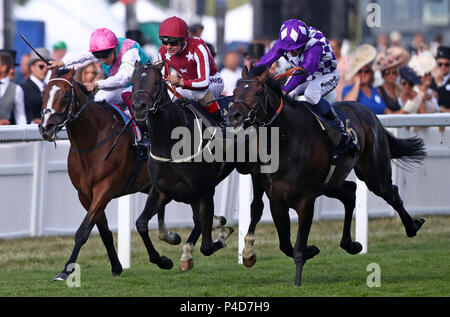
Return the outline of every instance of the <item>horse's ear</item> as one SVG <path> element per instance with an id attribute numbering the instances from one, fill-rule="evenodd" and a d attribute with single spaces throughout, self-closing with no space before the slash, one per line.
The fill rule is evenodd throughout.
<path id="1" fill-rule="evenodd" d="M 242 79 L 247 79 L 249 77 L 248 72 L 249 71 L 247 67 L 248 66 L 244 66 L 243 71 L 242 69 L 242 73 L 241 76 L 242 74 Z"/>
<path id="2" fill-rule="evenodd" d="M 71 77 L 69 78 L 73 78 L 75 74 L 76 70 L 75 72 L 75 68 L 71 68 L 71 69 L 68 73 L 68 75 Z"/>
<path id="3" fill-rule="evenodd" d="M 267 70 L 262 73 L 262 74 L 257 77 L 259 81 L 263 83 L 266 82 L 270 75 L 270 71 L 269 68 Z"/>
<path id="4" fill-rule="evenodd" d="M 160 61 L 155 64 L 156 68 L 160 71 L 162 71 L 162 70 L 165 65 L 165 61 Z"/>

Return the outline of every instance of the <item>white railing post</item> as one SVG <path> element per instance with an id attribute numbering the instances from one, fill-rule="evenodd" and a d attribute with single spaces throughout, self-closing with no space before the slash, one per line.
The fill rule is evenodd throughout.
<path id="1" fill-rule="evenodd" d="M 127 195 L 119 198 L 118 201 L 118 257 L 123 269 L 129 269 L 131 266 L 131 195 Z"/>
<path id="2" fill-rule="evenodd" d="M 250 175 L 239 175 L 239 186 L 237 186 L 239 194 L 239 229 L 238 252 L 238 263 L 243 264 L 242 258 L 242 254 L 245 244 L 244 238 L 247 233 L 250 222 L 251 214 L 251 202 L 253 198 L 252 180 Z"/>
<path id="3" fill-rule="evenodd" d="M 357 183 L 356 198 L 356 209 L 355 234 L 355 238 L 362 246 L 362 250 L 359 254 L 366 254 L 368 251 L 368 191 L 367 187 L 365 183 L 358 179 L 357 178 L 356 185 Z"/>
<path id="4" fill-rule="evenodd" d="M 30 218 L 30 235 L 33 237 L 42 235 L 43 228 L 42 227 L 43 223 L 44 195 L 44 188 L 45 190 L 48 176 L 47 165 L 47 153 L 44 141 L 39 141 L 33 143 L 33 169 L 32 184 L 31 195 Z"/>

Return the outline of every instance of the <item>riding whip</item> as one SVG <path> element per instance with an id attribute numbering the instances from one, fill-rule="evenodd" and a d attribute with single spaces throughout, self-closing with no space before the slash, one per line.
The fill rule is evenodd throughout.
<path id="1" fill-rule="evenodd" d="M 50 62 L 46 59 L 34 48 L 33 47 L 25 37 L 22 33 L 20 34 L 22 38 L 25 42 L 36 54 L 36 55 L 48 65 L 50 65 Z"/>

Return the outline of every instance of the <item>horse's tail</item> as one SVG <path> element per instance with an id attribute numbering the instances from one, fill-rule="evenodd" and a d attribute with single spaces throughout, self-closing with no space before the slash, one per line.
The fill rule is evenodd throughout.
<path id="1" fill-rule="evenodd" d="M 397 138 L 389 132 L 390 131 L 385 130 L 389 144 L 391 155 L 391 159 L 396 160 L 395 162 L 398 166 L 411 171 L 413 165 L 421 165 L 423 161 L 427 155 L 423 139 L 416 137 L 407 138 L 405 139 Z"/>

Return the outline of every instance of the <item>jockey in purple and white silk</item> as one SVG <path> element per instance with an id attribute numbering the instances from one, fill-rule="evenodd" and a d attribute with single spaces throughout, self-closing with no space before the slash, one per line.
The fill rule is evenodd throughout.
<path id="1" fill-rule="evenodd" d="M 319 112 L 324 114 L 329 111 L 329 106 L 318 105 L 322 98 L 329 94 L 337 85 L 339 81 L 339 74 L 337 70 L 337 61 L 334 53 L 328 41 L 322 32 L 312 27 L 308 27 L 303 21 L 292 19 L 284 22 L 280 30 L 279 39 L 273 46 L 260 60 L 256 66 L 270 67 L 270 65 L 281 57 L 283 57 L 294 67 L 302 67 L 307 74 L 292 76 L 283 87 L 283 91 L 287 94 L 295 90 L 295 95 L 304 95 L 303 99 L 309 102 L 310 104 L 319 106 Z"/>
<path id="2" fill-rule="evenodd" d="M 333 157 L 334 161 L 338 159 L 340 155 L 350 149 L 355 153 L 357 150 L 351 138 L 345 129 L 343 124 L 336 114 L 333 108 L 325 98 L 328 94 L 336 88 L 340 78 L 337 69 L 337 60 L 330 44 L 322 32 L 312 27 L 308 27 L 304 22 L 296 19 L 292 19 L 284 22 L 280 30 L 279 39 L 273 46 L 260 60 L 254 68 L 254 72 L 259 72 L 263 69 L 269 68 L 274 62 L 283 57 L 294 67 L 301 67 L 305 72 L 305 74 L 291 76 L 287 82 L 282 88 L 285 94 L 293 93 L 300 97 L 296 99 L 310 103 L 318 113 L 338 127 L 337 129 L 341 134 L 340 142 L 337 145 Z"/>

